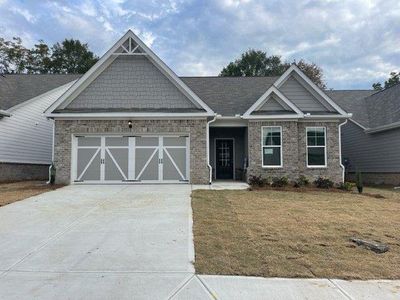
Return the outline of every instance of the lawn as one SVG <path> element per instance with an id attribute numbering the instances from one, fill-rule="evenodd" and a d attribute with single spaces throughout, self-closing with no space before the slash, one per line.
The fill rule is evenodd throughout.
<path id="1" fill-rule="evenodd" d="M 250 191 L 231 191 L 195 190 L 192 195 L 192 202 L 194 222 L 195 262 L 196 272 L 202 274 L 217 274 L 271 277 L 289 277 L 363 279 L 400 279 L 400 192 L 391 190 L 366 188 L 366 193 L 383 195 L 384 199 L 359 194 L 321 191 L 311 191 L 305 192 L 266 190 Z M 381 241 L 389 245 L 390 251 L 379 255 L 356 245 L 348 240 L 352 237 Z"/>
<path id="2" fill-rule="evenodd" d="M 17 201 L 49 191 L 62 187 L 59 185 L 48 185 L 44 182 L 40 181 L 22 181 L 24 182 L 4 183 L 0 183 L 0 207 Z"/>

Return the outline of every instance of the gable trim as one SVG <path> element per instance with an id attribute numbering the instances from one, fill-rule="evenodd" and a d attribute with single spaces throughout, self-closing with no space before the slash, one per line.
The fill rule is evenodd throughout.
<path id="1" fill-rule="evenodd" d="M 269 97 L 273 93 L 278 96 L 278 98 L 282 101 L 293 110 L 296 114 L 291 116 L 291 118 L 300 118 L 304 117 L 304 114 L 283 94 L 278 90 L 276 86 L 273 85 L 243 114 L 243 118 L 248 118 L 253 117 L 255 116 L 250 116 L 251 114 L 252 113 L 258 109 L 268 101 Z M 266 116 L 258 115 L 257 118 L 264 117 L 262 118 L 283 117 L 283 116 L 287 117 L 286 115 L 270 116 Z"/>
<path id="2" fill-rule="evenodd" d="M 50 114 L 55 110 L 59 108 L 64 108 L 74 100 L 82 91 L 86 87 L 100 75 L 120 54 L 114 55 L 116 51 L 120 48 L 127 39 L 131 38 L 145 53 L 153 65 L 159 69 L 168 80 L 178 88 L 186 97 L 190 101 L 197 107 L 205 110 L 207 114 L 212 115 L 214 114 L 213 110 L 194 93 L 150 48 L 149 48 L 134 34 L 132 30 L 128 30 L 128 32 L 122 37 L 103 55 L 99 61 L 67 90 L 57 101 L 46 110 L 45 114 Z"/>
<path id="3" fill-rule="evenodd" d="M 281 76 L 274 84 L 277 88 L 279 88 L 283 85 L 293 72 L 294 72 L 302 79 L 320 96 L 339 113 L 339 114 L 348 116 L 348 113 L 347 113 L 341 108 L 328 96 L 316 85 L 294 64 L 292 64 Z"/>

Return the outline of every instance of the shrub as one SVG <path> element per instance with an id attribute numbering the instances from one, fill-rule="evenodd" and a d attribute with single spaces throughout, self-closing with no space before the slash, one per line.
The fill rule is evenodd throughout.
<path id="1" fill-rule="evenodd" d="M 318 177 L 314 182 L 314 183 L 318 189 L 319 188 L 328 189 L 333 187 L 334 183 L 329 179 L 328 178 Z"/>
<path id="2" fill-rule="evenodd" d="M 274 177 L 272 180 L 272 186 L 275 187 L 282 187 L 288 185 L 289 181 L 287 177 L 285 176 L 281 176 L 283 177 Z"/>
<path id="3" fill-rule="evenodd" d="M 262 178 L 262 177 L 260 174 L 259 176 L 255 175 L 251 175 L 248 180 L 250 186 L 254 186 L 261 187 L 265 186 L 267 182 L 266 179 Z"/>
<path id="4" fill-rule="evenodd" d="M 348 182 L 343 182 L 345 183 L 340 183 L 339 187 L 338 188 L 342 190 L 349 191 L 351 191 L 355 185 L 354 183 Z"/>
<path id="5" fill-rule="evenodd" d="M 306 176 L 302 175 L 301 174 L 295 182 L 294 180 L 294 187 L 300 188 L 299 187 L 310 185 L 309 184 L 309 180 Z"/>

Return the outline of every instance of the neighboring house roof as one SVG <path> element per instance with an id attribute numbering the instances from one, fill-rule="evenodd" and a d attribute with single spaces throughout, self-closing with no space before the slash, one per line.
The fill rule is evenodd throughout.
<path id="1" fill-rule="evenodd" d="M 81 76 L 76 74 L 7 74 L 3 75 L 0 75 L 0 110 L 7 110 L 14 106 L 61 86 L 69 82 L 73 81 Z"/>
<path id="2" fill-rule="evenodd" d="M 353 114 L 352 119 L 358 123 L 368 129 L 369 125 L 368 114 L 365 102 L 364 103 L 364 98 L 377 92 L 373 90 L 326 90 L 325 93 L 330 97 L 340 106 L 348 112 Z"/>
<path id="3" fill-rule="evenodd" d="M 396 84 L 396 85 L 378 92 L 373 90 L 347 90 L 327 91 L 326 93 L 341 106 L 354 115 L 350 118 L 370 132 L 389 129 L 400 126 L 400 84 Z"/>
<path id="4" fill-rule="evenodd" d="M 374 128 L 386 126 L 391 124 L 400 122 L 400 83 L 393 86 L 378 92 L 370 96 L 365 98 L 366 107 L 368 111 L 369 122 L 370 128 Z"/>

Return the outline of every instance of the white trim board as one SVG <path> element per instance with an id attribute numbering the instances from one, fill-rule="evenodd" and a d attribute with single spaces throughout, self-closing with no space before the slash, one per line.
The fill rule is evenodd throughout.
<path id="1" fill-rule="evenodd" d="M 132 30 L 128 30 L 101 58 L 97 63 L 78 80 L 52 105 L 46 110 L 46 114 L 51 114 L 56 108 L 64 108 L 74 100 L 83 90 L 91 82 L 107 67 L 115 60 L 118 55 L 113 55 L 127 40 L 131 39 L 146 53 L 149 60 L 177 87 L 196 107 L 204 109 L 209 114 L 213 114 L 212 109 L 195 94 L 171 69 L 149 48 L 134 34 Z"/>
<path id="2" fill-rule="evenodd" d="M 293 72 L 295 73 L 302 79 L 320 96 L 330 105 L 340 114 L 345 116 L 348 117 L 348 114 L 341 108 L 315 84 L 294 64 L 292 64 L 285 72 L 283 75 L 281 75 L 274 84 L 277 88 L 279 88 L 283 85 Z"/>
<path id="3" fill-rule="evenodd" d="M 288 118 L 300 118 L 304 117 L 304 115 L 297 106 L 292 103 L 284 94 L 279 91 L 277 87 L 273 85 L 248 109 L 243 115 L 243 119 L 256 117 L 258 118 L 262 117 L 262 118 L 285 117 L 291 116 Z M 296 114 L 292 115 L 283 115 L 265 116 L 259 115 L 255 116 L 250 114 L 257 110 L 262 106 L 270 99 L 272 94 L 274 94 L 283 102 L 293 110 Z"/>

